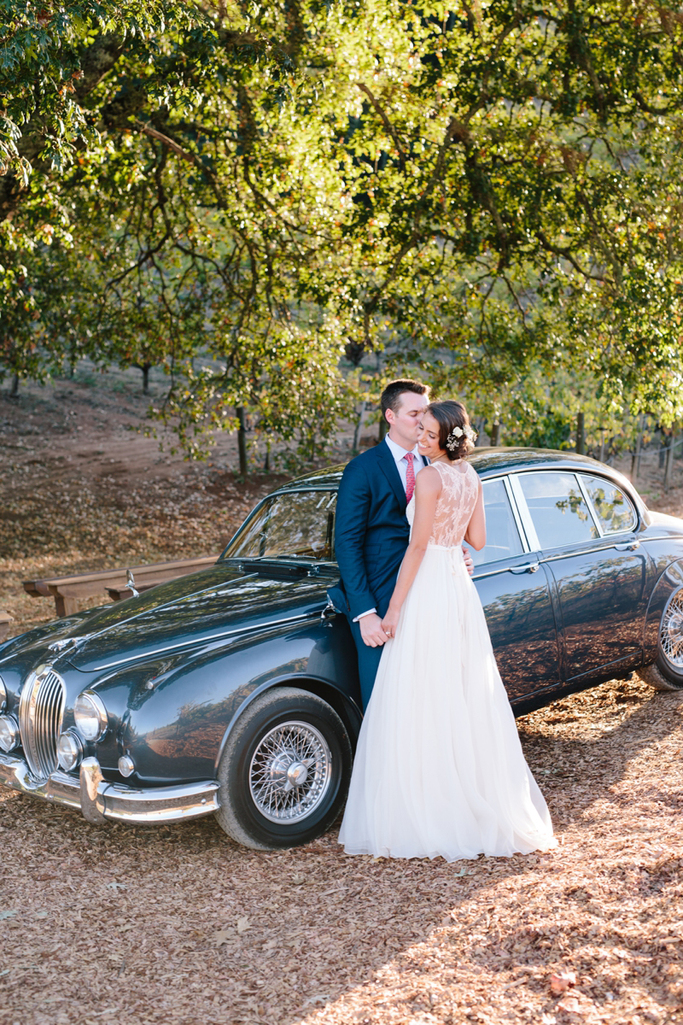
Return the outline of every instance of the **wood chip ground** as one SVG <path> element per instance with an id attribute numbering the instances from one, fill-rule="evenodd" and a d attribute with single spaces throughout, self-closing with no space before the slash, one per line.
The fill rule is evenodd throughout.
<path id="1" fill-rule="evenodd" d="M 526 756 L 547 798 L 560 844 L 551 854 L 457 862 L 391 861 L 347 857 L 338 846 L 336 829 L 304 849 L 258 854 L 230 843 L 211 818 L 170 827 L 91 826 L 72 811 L 4 791 L 0 792 L 0 1022 L 9 1025 L 157 1025 L 414 1025 L 527 1022 L 535 1025 L 683 1023 L 683 848 L 681 837 L 683 802 L 683 694 L 658 694 L 634 678 L 572 696 L 518 720 Z M 94 497 L 68 516 L 57 513 L 55 530 L 47 504 L 32 503 L 33 538 L 23 519 L 3 519 L 5 547 L 0 603 L 17 617 L 16 630 L 50 614 L 49 607 L 20 596 L 13 587 L 42 560 L 54 572 L 78 568 L 99 554 L 104 540 L 121 557 L 202 554 L 230 530 L 243 505 L 255 497 L 219 475 L 215 494 L 207 468 L 203 501 L 192 503 L 196 477 L 184 488 L 180 469 L 169 485 L 150 478 L 145 511 L 136 525 L 121 493 L 108 514 L 92 475 L 88 486 Z M 53 488 L 59 483 L 49 465 L 50 444 L 40 454 Z M 155 487 L 164 500 L 173 487 L 186 504 L 154 500 Z M 681 512 L 679 492 L 667 495 L 668 511 Z M 155 524 L 153 509 L 165 510 L 163 522 Z M 193 522 L 202 539 L 196 551 Z M 16 489 L 0 497 L 16 501 Z"/>

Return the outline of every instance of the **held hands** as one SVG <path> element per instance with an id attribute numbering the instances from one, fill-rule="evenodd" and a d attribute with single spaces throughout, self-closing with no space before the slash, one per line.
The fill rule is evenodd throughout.
<path id="1" fill-rule="evenodd" d="M 390 606 L 381 624 L 383 630 L 388 638 L 393 638 L 396 636 L 396 632 L 399 619 L 399 610 L 394 611 Z"/>
<path id="2" fill-rule="evenodd" d="M 388 637 L 383 628 L 382 622 L 376 613 L 371 613 L 364 616 L 359 620 L 359 625 L 362 639 L 366 646 L 376 647 L 384 645 Z"/>

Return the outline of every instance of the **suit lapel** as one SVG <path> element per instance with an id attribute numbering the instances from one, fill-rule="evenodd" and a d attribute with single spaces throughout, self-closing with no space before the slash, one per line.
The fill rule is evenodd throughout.
<path id="1" fill-rule="evenodd" d="M 393 456 L 387 444 L 383 441 L 376 446 L 379 465 L 398 500 L 402 511 L 405 511 L 407 504 L 406 495 L 400 475 Z"/>

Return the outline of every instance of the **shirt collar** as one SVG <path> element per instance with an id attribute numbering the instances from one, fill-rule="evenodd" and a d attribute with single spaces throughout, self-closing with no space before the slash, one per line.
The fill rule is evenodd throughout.
<path id="1" fill-rule="evenodd" d="M 401 446 L 392 440 L 387 433 L 384 439 L 388 446 L 393 457 L 397 463 L 406 455 L 407 451 Z M 419 450 L 417 445 L 411 450 L 417 458 L 419 455 Z"/>

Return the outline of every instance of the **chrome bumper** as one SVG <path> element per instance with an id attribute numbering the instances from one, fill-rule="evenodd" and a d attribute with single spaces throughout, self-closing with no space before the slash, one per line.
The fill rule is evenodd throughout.
<path id="1" fill-rule="evenodd" d="M 128 822 L 153 824 L 199 817 L 216 811 L 220 805 L 218 794 L 219 784 L 215 779 L 174 786 L 143 789 L 138 789 L 122 784 L 105 782 L 96 758 L 86 758 L 80 766 L 80 780 L 58 770 L 46 780 L 36 781 L 23 759 L 9 754 L 0 753 L 0 783 L 23 793 L 80 809 L 87 821 L 102 822 L 109 819 Z"/>

